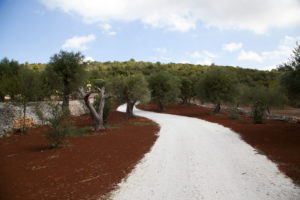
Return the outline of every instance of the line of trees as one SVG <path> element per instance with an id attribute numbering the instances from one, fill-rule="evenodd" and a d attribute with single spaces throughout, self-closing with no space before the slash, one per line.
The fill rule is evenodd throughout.
<path id="1" fill-rule="evenodd" d="M 12 101 L 21 104 L 25 112 L 28 102 L 42 100 L 46 98 L 58 97 L 63 101 L 62 107 L 68 113 L 70 97 L 84 100 L 85 104 L 89 110 L 94 121 L 96 130 L 104 128 L 104 118 L 105 102 L 110 99 L 117 103 L 127 103 L 126 118 L 133 117 L 133 107 L 138 102 L 145 103 L 151 100 L 158 102 L 158 110 L 163 110 L 165 104 L 176 103 L 179 99 L 185 104 L 194 100 L 198 100 L 215 104 L 214 113 L 218 113 L 224 104 L 236 107 L 247 105 L 252 107 L 255 122 L 261 123 L 265 114 L 272 106 L 281 106 L 285 104 L 298 105 L 300 98 L 300 58 L 299 54 L 300 48 L 297 44 L 290 61 L 284 64 L 278 69 L 270 72 L 222 66 L 200 66 L 170 63 L 168 64 L 137 62 L 132 59 L 127 62 L 100 63 L 96 62 L 83 62 L 84 56 L 80 53 L 61 51 L 51 57 L 48 65 L 28 64 L 30 63 L 20 64 L 13 60 L 4 59 L 0 61 L 0 100 L 4 102 L 5 96 L 9 95 Z M 92 93 L 97 94 L 98 104 L 94 105 L 89 101 Z M 25 114 L 24 116 L 24 131 L 25 127 Z"/>

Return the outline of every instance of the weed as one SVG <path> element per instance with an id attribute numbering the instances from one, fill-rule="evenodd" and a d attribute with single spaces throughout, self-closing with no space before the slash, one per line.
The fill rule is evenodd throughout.
<path id="1" fill-rule="evenodd" d="M 73 129 L 69 134 L 70 137 L 74 138 L 79 136 L 83 136 L 87 135 L 86 132 L 93 129 L 93 127 L 91 126 L 87 126 L 83 127 L 79 129 Z"/>
<path id="2" fill-rule="evenodd" d="M 255 154 L 265 155 L 265 153 L 261 150 L 257 148 L 255 149 L 256 153 Z"/>
<path id="3" fill-rule="evenodd" d="M 134 125 L 137 126 L 142 126 L 151 125 L 155 125 L 155 123 L 151 122 L 134 122 Z"/>
<path id="4" fill-rule="evenodd" d="M 105 126 L 110 129 L 120 129 L 120 127 L 118 125 L 108 124 Z"/>

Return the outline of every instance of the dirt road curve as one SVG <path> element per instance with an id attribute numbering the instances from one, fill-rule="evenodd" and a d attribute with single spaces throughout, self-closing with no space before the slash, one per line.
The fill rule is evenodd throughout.
<path id="1" fill-rule="evenodd" d="M 300 189 L 297 187 L 277 169 L 276 165 L 240 139 L 238 135 L 232 131 L 220 125 L 193 118 L 135 110 L 135 114 L 141 116 L 148 118 L 160 124 L 161 128 L 159 137 L 149 153 L 148 152 L 125 181 L 120 184 L 120 188 L 113 192 L 112 199 L 137 200 L 141 199 L 146 200 L 196 200 L 200 199 L 261 200 L 261 199 L 280 200 L 300 199 Z M 118 111 L 125 111 L 125 105 L 118 107 Z"/>

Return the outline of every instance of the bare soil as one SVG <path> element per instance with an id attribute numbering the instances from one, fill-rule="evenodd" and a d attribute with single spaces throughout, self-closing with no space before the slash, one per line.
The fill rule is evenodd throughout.
<path id="1" fill-rule="evenodd" d="M 129 173 L 140 159 L 149 151 L 156 139 L 159 128 L 156 124 L 146 118 L 137 117 L 127 120 L 125 118 L 124 113 L 113 111 L 108 120 L 109 128 L 103 131 L 96 132 L 90 131 L 89 135 L 72 138 L 67 138 L 68 142 L 65 143 L 63 147 L 55 149 L 49 149 L 49 142 L 44 136 L 47 127 L 40 127 L 32 129 L 26 134 L 2 139 L 0 141 L 0 199 L 11 200 L 23 200 L 62 199 L 97 199 L 114 189 L 117 184 Z M 92 126 L 92 121 L 89 115 L 82 116 L 73 118 L 77 127 L 80 128 L 87 126 Z"/>
<path id="2" fill-rule="evenodd" d="M 219 114 L 212 114 L 212 109 L 210 109 L 192 105 L 186 105 L 178 104 L 176 105 L 167 105 L 162 113 L 174 114 L 198 118 L 201 119 L 220 124 L 231 129 L 240 135 L 242 139 L 252 146 L 257 149 L 257 153 L 266 155 L 271 160 L 277 164 L 280 170 L 293 180 L 296 184 L 300 184 L 300 123 L 290 123 L 285 121 L 273 120 L 266 120 L 264 124 L 254 124 L 251 118 L 244 116 L 240 116 L 240 119 L 230 119 L 228 114 L 224 112 L 220 112 Z M 154 103 L 142 106 L 137 106 L 141 109 L 150 111 L 159 112 L 157 109 L 157 104 Z"/>

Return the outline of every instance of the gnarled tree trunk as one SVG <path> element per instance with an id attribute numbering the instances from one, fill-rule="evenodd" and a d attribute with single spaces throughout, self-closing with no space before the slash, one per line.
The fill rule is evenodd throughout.
<path id="1" fill-rule="evenodd" d="M 101 89 L 97 88 L 98 90 L 101 94 L 101 98 L 98 109 L 96 110 L 90 102 L 89 99 L 90 94 L 91 96 L 92 91 L 91 91 L 87 93 L 84 92 L 83 88 L 81 88 L 79 89 L 81 93 L 84 98 L 84 101 L 89 110 L 92 117 L 94 121 L 94 126 L 95 130 L 100 130 L 106 128 L 104 127 L 103 116 L 103 111 L 105 103 L 105 100 L 110 97 L 105 94 L 105 89 L 104 87 Z"/>

